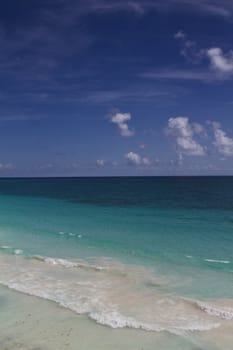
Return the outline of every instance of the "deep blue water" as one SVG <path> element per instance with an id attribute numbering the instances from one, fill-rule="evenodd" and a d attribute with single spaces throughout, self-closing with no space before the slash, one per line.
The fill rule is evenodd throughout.
<path id="1" fill-rule="evenodd" d="M 67 200 L 71 202 L 91 204 L 105 206 L 148 206 L 168 209 L 177 208 L 208 209 L 233 210 L 233 177 L 119 177 L 115 178 L 111 178 L 38 178 L 0 179 L 0 194 L 20 196 L 42 197 Z"/>

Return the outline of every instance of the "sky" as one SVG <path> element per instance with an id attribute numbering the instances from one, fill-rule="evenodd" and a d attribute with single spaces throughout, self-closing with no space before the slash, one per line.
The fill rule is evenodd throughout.
<path id="1" fill-rule="evenodd" d="M 105 176 L 208 175 L 233 175 L 233 2 L 229 0 L 34 0 L 27 1 L 9 0 L 0 2 L 0 176 Z"/>

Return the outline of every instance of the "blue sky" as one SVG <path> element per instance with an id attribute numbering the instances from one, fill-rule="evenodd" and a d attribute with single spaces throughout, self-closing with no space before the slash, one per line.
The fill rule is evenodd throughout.
<path id="1" fill-rule="evenodd" d="M 26 1 L 10 0 L 0 4 L 0 176 L 76 176 L 141 175 L 233 175 L 233 2 L 226 0 L 35 0 Z"/>

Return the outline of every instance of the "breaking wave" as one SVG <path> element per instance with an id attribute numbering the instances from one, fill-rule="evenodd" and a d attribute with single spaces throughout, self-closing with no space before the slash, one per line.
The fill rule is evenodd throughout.
<path id="1" fill-rule="evenodd" d="M 212 305 L 208 303 L 199 301 L 198 300 L 197 304 L 201 309 L 211 316 L 214 316 L 220 318 L 224 320 L 233 320 L 233 307 L 229 307 L 224 305 L 219 306 L 217 305 Z"/>
<path id="2" fill-rule="evenodd" d="M 221 260 L 209 259 L 205 259 L 206 262 L 215 263 L 226 264 L 230 264 L 230 261 L 226 260 Z"/>
<path id="3" fill-rule="evenodd" d="M 85 314 L 97 323 L 114 328 L 132 328 L 156 332 L 166 331 L 175 334 L 180 334 L 187 331 L 205 331 L 219 327 L 222 322 L 233 319 L 233 308 L 225 301 L 224 305 L 217 302 L 208 303 L 172 295 L 169 288 L 170 281 L 154 275 L 150 270 L 142 267 L 125 265 L 111 259 L 100 259 L 94 262 L 79 261 L 62 259 L 37 255 L 28 257 L 16 253 L 12 247 L 13 254 L 0 254 L 0 261 L 1 266 L 0 275 L 0 283 L 11 289 L 33 296 L 55 302 L 61 306 L 79 314 Z"/>
<path id="4" fill-rule="evenodd" d="M 33 259 L 38 260 L 46 263 L 47 264 L 54 266 L 60 266 L 66 268 L 81 268 L 92 269 L 97 271 L 101 271 L 106 269 L 105 267 L 89 264 L 88 264 L 81 262 L 76 262 L 65 259 L 48 257 L 44 257 L 39 255 L 35 255 L 30 258 Z"/>

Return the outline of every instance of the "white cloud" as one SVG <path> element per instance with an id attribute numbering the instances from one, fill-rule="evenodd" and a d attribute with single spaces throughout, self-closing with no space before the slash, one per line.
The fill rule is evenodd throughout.
<path id="1" fill-rule="evenodd" d="M 180 30 L 175 34 L 174 38 L 181 43 L 181 55 L 184 56 L 187 61 L 194 64 L 200 64 L 203 60 L 207 58 L 210 64 L 209 68 L 212 75 L 212 80 L 221 79 L 227 79 L 233 72 L 233 51 L 229 51 L 228 53 L 224 54 L 222 49 L 218 47 L 214 47 L 206 49 L 202 49 L 198 47 L 197 42 L 189 40 L 187 34 Z"/>
<path id="2" fill-rule="evenodd" d="M 102 159 L 100 159 L 96 161 L 97 168 L 98 167 L 103 167 L 106 163 L 106 161 Z"/>
<path id="3" fill-rule="evenodd" d="M 201 124 L 197 123 L 192 123 L 192 127 L 195 133 L 198 134 L 205 133 L 205 129 Z"/>
<path id="4" fill-rule="evenodd" d="M 223 131 L 220 124 L 216 122 L 212 122 L 211 125 L 213 126 L 214 136 L 215 139 L 214 144 L 216 147 L 219 153 L 225 156 L 233 156 L 233 138 L 229 137 L 224 130 Z"/>
<path id="5" fill-rule="evenodd" d="M 141 163 L 141 156 L 136 153 L 132 152 L 130 152 L 126 154 L 125 157 L 125 158 L 129 164 L 134 165 L 140 165 Z"/>
<path id="6" fill-rule="evenodd" d="M 138 154 L 133 152 L 130 152 L 125 155 L 125 159 L 126 159 L 129 165 L 138 165 L 149 166 L 151 164 L 150 160 L 146 157 L 142 157 Z"/>
<path id="7" fill-rule="evenodd" d="M 148 166 L 152 163 L 150 161 L 147 157 L 143 157 L 142 160 L 142 164 Z"/>
<path id="8" fill-rule="evenodd" d="M 189 118 L 185 117 L 177 117 L 175 118 L 170 118 L 168 121 L 168 126 L 166 130 L 168 136 L 172 137 L 175 142 L 177 151 L 179 155 L 198 156 L 202 156 L 206 155 L 206 151 L 204 147 L 194 139 L 195 135 L 196 134 L 200 133 L 201 128 L 201 124 L 193 124 L 189 122 Z"/>
<path id="9" fill-rule="evenodd" d="M 4 163 L 0 163 L 0 171 L 9 170 L 13 170 L 14 168 L 14 166 L 13 165 L 9 163 L 5 163 L 4 165 Z"/>
<path id="10" fill-rule="evenodd" d="M 209 83 L 218 80 L 225 80 L 233 77 L 233 51 L 231 50 L 225 54 L 222 49 L 218 47 L 206 48 L 200 48 L 198 44 L 194 41 L 189 40 L 188 35 L 181 30 L 180 30 L 173 36 L 180 44 L 180 53 L 185 59 L 189 63 L 196 68 L 181 70 L 183 69 L 178 69 L 152 70 L 141 74 L 142 77 L 152 79 L 160 79 L 187 80 L 200 81 Z M 202 64 L 207 63 L 206 68 L 197 68 Z"/>
<path id="11" fill-rule="evenodd" d="M 175 39 L 182 39 L 182 40 L 186 38 L 186 34 L 181 30 L 179 30 L 174 36 Z"/>
<path id="12" fill-rule="evenodd" d="M 134 135 L 135 133 L 136 132 L 132 129 L 130 129 L 127 123 L 127 122 L 131 120 L 131 114 L 129 113 L 117 113 L 111 117 L 111 122 L 117 125 L 121 136 L 126 137 L 130 137 Z"/>
<path id="13" fill-rule="evenodd" d="M 223 52 L 221 48 L 215 47 L 216 48 L 211 48 L 207 50 L 207 55 L 210 60 L 211 66 L 211 68 L 215 70 L 220 73 L 233 73 L 233 53 L 231 50 L 229 53 L 225 54 L 223 54 Z"/>

